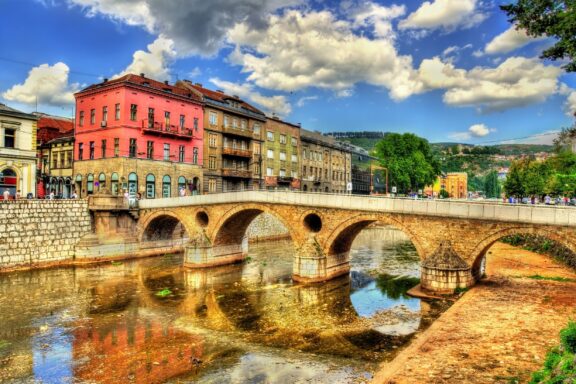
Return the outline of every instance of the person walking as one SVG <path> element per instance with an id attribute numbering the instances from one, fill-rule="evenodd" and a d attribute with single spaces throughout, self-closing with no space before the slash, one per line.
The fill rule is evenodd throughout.
<path id="1" fill-rule="evenodd" d="M 21 191 L 19 190 L 18 189 L 15 195 L 15 199 L 17 200 L 21 199 Z"/>
<path id="2" fill-rule="evenodd" d="M 3 199 L 5 200 L 9 200 L 10 196 L 10 191 L 7 189 L 5 189 L 3 193 Z"/>

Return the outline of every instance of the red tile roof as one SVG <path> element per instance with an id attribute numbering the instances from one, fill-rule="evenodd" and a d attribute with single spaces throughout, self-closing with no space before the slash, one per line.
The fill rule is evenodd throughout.
<path id="1" fill-rule="evenodd" d="M 77 93 L 80 93 L 114 85 L 124 83 L 133 84 L 153 89 L 157 91 L 170 93 L 197 101 L 201 101 L 200 97 L 194 93 L 182 88 L 139 75 L 132 74 L 128 74 L 118 78 L 91 85 Z"/>
<path id="2" fill-rule="evenodd" d="M 37 123 L 37 141 L 42 144 L 44 144 L 54 139 L 66 136 L 73 136 L 74 132 L 74 120 L 68 118 L 39 114 L 39 119 Z"/>

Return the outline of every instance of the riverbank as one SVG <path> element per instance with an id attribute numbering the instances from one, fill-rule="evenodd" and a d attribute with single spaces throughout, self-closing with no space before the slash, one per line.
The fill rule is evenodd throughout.
<path id="1" fill-rule="evenodd" d="M 576 318 L 576 282 L 533 279 L 528 276 L 539 276 L 545 278 L 576 279 L 576 274 L 557 264 L 548 257 L 497 242 L 487 257 L 487 278 L 469 291 L 417 338 L 391 362 L 383 364 L 380 371 L 375 376 L 374 383 L 520 383 L 528 380 L 532 372 L 541 368 L 547 350 L 558 343 L 558 333 L 570 319 Z"/>

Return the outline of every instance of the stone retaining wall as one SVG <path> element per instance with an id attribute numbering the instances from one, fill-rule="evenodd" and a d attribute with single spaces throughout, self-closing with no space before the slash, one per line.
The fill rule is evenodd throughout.
<path id="1" fill-rule="evenodd" d="M 41 265 L 57 264 L 71 261 L 74 257 L 75 246 L 82 237 L 91 231 L 90 215 L 88 209 L 88 202 L 84 200 L 20 200 L 16 201 L 0 202 L 0 270 L 6 270 L 30 268 Z"/>

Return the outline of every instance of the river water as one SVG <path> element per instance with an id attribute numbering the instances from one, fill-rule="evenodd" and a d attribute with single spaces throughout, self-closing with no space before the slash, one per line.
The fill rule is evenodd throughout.
<path id="1" fill-rule="evenodd" d="M 197 270 L 183 269 L 181 254 L 124 262 L 118 262 L 86 268 L 62 268 L 0 275 L 0 381 L 19 383 L 348 383 L 368 382 L 381 361 L 389 360 L 415 334 L 431 323 L 445 307 L 444 303 L 423 301 L 407 296 L 405 292 L 418 282 L 419 262 L 415 249 L 404 234 L 390 227 L 365 229 L 355 241 L 351 253 L 351 274 L 323 284 L 302 285 L 291 282 L 293 245 L 289 240 L 250 245 L 248 261 L 244 264 Z"/>

